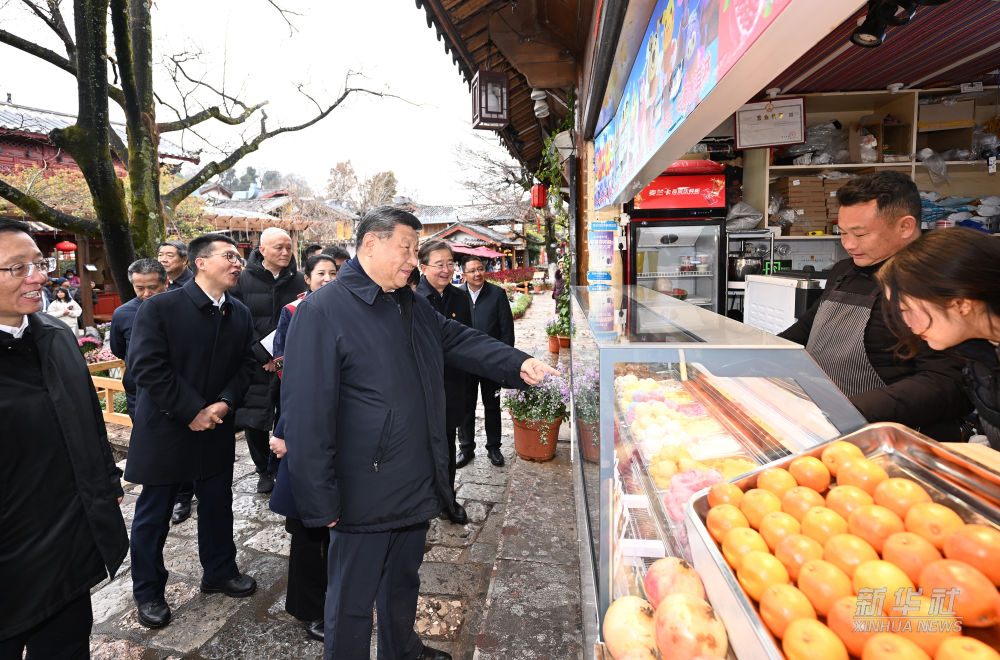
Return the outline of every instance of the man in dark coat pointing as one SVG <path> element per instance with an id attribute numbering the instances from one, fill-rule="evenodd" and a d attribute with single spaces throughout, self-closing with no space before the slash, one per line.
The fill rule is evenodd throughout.
<path id="1" fill-rule="evenodd" d="M 254 333 L 249 310 L 226 292 L 235 284 L 244 264 L 231 237 L 209 233 L 191 241 L 188 252 L 196 275 L 180 289 L 160 294 L 143 303 L 136 316 L 126 364 L 137 384 L 137 400 L 125 478 L 144 485 L 136 504 L 131 536 L 133 593 L 140 622 L 151 628 L 168 624 L 171 612 L 163 597 L 168 574 L 161 556 L 179 483 L 193 480 L 198 500 L 198 542 L 203 574 L 201 590 L 208 593 L 221 592 L 232 597 L 249 596 L 257 588 L 253 577 L 241 574 L 235 563 L 236 548 L 233 541 L 232 480 L 235 451 L 234 412 L 247 390 L 255 364 L 252 352 Z"/>
<path id="2" fill-rule="evenodd" d="M 357 257 L 345 263 L 336 280 L 306 298 L 296 309 L 286 345 L 281 404 L 292 493 L 305 526 L 330 526 L 325 634 L 325 658 L 369 658 L 373 603 L 378 605 L 378 657 L 387 659 L 450 658 L 448 654 L 424 646 L 413 630 L 421 565 L 429 520 L 453 502 L 445 428 L 444 365 L 457 366 L 514 388 L 536 383 L 553 370 L 524 353 L 436 313 L 424 297 L 415 295 L 406 283 L 417 262 L 419 221 L 410 213 L 391 207 L 380 207 L 367 213 L 358 225 Z"/>

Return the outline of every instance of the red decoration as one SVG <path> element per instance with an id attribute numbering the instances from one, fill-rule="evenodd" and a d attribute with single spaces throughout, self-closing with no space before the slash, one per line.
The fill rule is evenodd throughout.
<path id="1" fill-rule="evenodd" d="M 531 203 L 533 208 L 544 208 L 547 203 L 547 188 L 542 184 L 534 184 L 531 189 Z"/>
<path id="2" fill-rule="evenodd" d="M 77 245 L 69 241 L 62 241 L 55 245 L 56 249 L 63 252 L 72 252 L 77 249 Z"/>

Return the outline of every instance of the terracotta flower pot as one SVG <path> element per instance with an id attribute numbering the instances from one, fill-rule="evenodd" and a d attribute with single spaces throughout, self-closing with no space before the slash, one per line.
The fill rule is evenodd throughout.
<path id="1" fill-rule="evenodd" d="M 546 420 L 519 420 L 511 414 L 514 430 L 514 444 L 515 450 L 519 457 L 526 460 L 539 461 L 551 460 L 555 454 L 559 428 L 562 422 L 561 418 L 550 422 Z"/>
<path id="2" fill-rule="evenodd" d="M 551 353 L 558 354 L 560 347 L 560 342 L 559 337 L 551 334 L 548 338 L 548 351 Z"/>
<path id="3" fill-rule="evenodd" d="M 570 337 L 566 336 L 559 336 L 559 342 L 561 347 L 569 347 L 570 345 Z"/>
<path id="4" fill-rule="evenodd" d="M 598 425 L 594 423 L 589 424 L 579 423 L 579 440 L 582 458 L 586 461 L 594 463 L 599 462 L 600 456 L 600 444 L 598 432 Z"/>

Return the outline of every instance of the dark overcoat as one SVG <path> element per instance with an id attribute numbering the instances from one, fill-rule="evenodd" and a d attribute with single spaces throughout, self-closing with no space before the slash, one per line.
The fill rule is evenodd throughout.
<path id="1" fill-rule="evenodd" d="M 286 348 L 281 401 L 290 484 L 299 515 L 307 526 L 324 526 L 339 519 L 338 529 L 347 532 L 370 532 L 396 529 L 435 517 L 454 497 L 448 470 L 449 452 L 445 435 L 444 365 L 459 366 L 509 387 L 526 387 L 519 374 L 522 363 L 531 356 L 438 314 L 424 298 L 403 287 L 394 295 L 383 292 L 353 259 L 345 264 L 335 280 L 304 299 L 293 316 Z M 408 428 L 405 419 L 423 418 L 425 428 Z"/>
<path id="2" fill-rule="evenodd" d="M 272 393 L 276 388 L 277 374 L 265 371 L 261 366 L 271 360 L 271 356 L 258 342 L 276 329 L 282 308 L 296 299 L 299 294 L 307 291 L 307 285 L 297 269 L 294 257 L 276 278 L 263 266 L 263 258 L 258 248 L 253 250 L 249 258 L 246 267 L 241 274 L 237 286 L 231 290 L 232 294 L 249 308 L 252 319 L 255 336 L 254 353 L 258 366 L 253 372 L 251 383 L 241 406 L 236 412 L 236 427 L 242 429 L 250 428 L 270 432 L 274 422 L 274 402 Z"/>
<path id="3" fill-rule="evenodd" d="M 126 359 L 127 352 L 135 317 L 139 307 L 143 302 L 141 298 L 136 297 L 115 309 L 112 316 L 110 331 L 110 350 L 114 355 L 122 360 Z M 125 390 L 129 415 L 133 415 L 135 407 L 135 382 L 130 371 L 126 370 L 122 378 L 123 386 Z"/>
<path id="4" fill-rule="evenodd" d="M 252 372 L 257 366 L 252 353 L 254 334 L 249 309 L 227 293 L 221 309 L 216 307 L 195 281 L 191 280 L 180 289 L 165 292 L 149 299 L 140 307 L 134 323 L 127 361 L 137 386 L 137 400 L 125 477 L 131 482 L 155 485 L 173 484 L 208 477 L 232 468 L 235 448 L 234 415 L 231 411 L 215 429 L 194 432 L 187 426 L 205 406 L 226 399 L 237 409 L 245 395 Z"/>
<path id="5" fill-rule="evenodd" d="M 124 494 L 121 484 L 121 472 L 116 466 L 108 442 L 106 428 L 93 384 L 75 337 L 65 324 L 42 313 L 35 313 L 28 316 L 30 331 L 35 338 L 45 385 L 53 405 L 52 411 L 61 429 L 76 481 L 76 489 L 99 551 L 110 576 L 114 576 L 128 552 L 128 539 L 118 500 Z"/>
<path id="6" fill-rule="evenodd" d="M 449 283 L 441 295 L 422 275 L 416 292 L 426 298 L 433 308 L 446 318 L 459 322 L 468 327 L 472 327 L 471 300 L 467 292 Z M 470 402 L 470 379 L 468 373 L 459 367 L 444 366 L 444 384 L 446 400 L 446 429 L 456 428 L 462 423 Z"/>
<path id="7" fill-rule="evenodd" d="M 472 327 L 512 347 L 515 341 L 514 322 L 510 304 L 505 291 L 500 287 L 489 282 L 485 282 L 476 299 L 473 303 L 467 282 L 458 287 L 470 296 Z"/>

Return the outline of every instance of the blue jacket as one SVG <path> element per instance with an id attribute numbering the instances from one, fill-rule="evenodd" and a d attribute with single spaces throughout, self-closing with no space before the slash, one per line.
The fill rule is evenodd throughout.
<path id="1" fill-rule="evenodd" d="M 132 372 L 137 388 L 136 408 L 125 477 L 133 483 L 164 485 L 208 477 L 232 468 L 235 447 L 234 410 L 239 406 L 249 385 L 251 374 L 256 365 L 252 351 L 255 338 L 249 310 L 228 293 L 220 311 L 193 279 L 179 289 L 171 290 L 153 297 L 141 305 L 135 319 L 127 359 L 127 370 Z M 215 429 L 195 432 L 187 427 L 203 407 L 223 399 L 231 401 L 231 411 Z"/>
<path id="2" fill-rule="evenodd" d="M 449 452 L 445 435 L 444 365 L 460 367 L 509 387 L 526 387 L 520 376 L 520 367 L 528 355 L 436 313 L 424 297 L 415 295 L 407 286 L 388 294 L 370 279 L 355 258 L 339 271 L 337 279 L 303 300 L 293 317 L 286 346 L 281 405 L 288 454 L 282 462 L 288 464 L 288 479 L 300 519 L 308 526 L 324 526 L 339 520 L 338 529 L 347 532 L 371 532 L 395 529 L 434 518 L 454 498 L 448 471 Z"/>
<path id="3" fill-rule="evenodd" d="M 113 313 L 110 330 L 110 349 L 113 354 L 120 359 L 125 360 L 131 336 L 134 319 L 139 307 L 143 301 L 137 297 L 118 307 Z M 126 370 L 123 379 L 123 385 L 125 390 L 129 415 L 134 417 L 136 390 L 135 382 L 130 370 Z"/>

